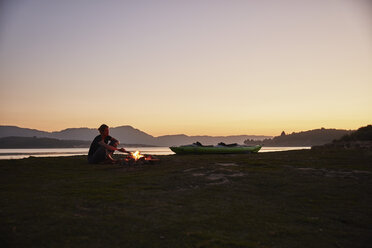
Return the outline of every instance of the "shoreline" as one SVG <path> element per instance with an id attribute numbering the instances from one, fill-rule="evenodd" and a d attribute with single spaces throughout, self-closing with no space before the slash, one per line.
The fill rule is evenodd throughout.
<path id="1" fill-rule="evenodd" d="M 37 148 L 33 149 L 0 149 L 0 160 L 13 159 L 21 159 L 29 157 L 27 156 L 44 157 L 56 157 L 60 156 L 62 157 L 71 156 L 86 155 L 88 152 L 88 148 L 52 148 L 48 149 L 42 148 Z M 127 147 L 130 148 L 136 148 L 133 150 L 138 150 L 142 153 L 146 154 L 159 155 L 170 155 L 175 154 L 167 147 Z M 273 152 L 286 151 L 291 150 L 295 150 L 310 149 L 310 147 L 263 147 L 258 153 Z M 75 149 L 79 151 L 71 151 Z M 114 154 L 120 154 L 119 152 Z M 40 150 L 44 150 L 43 152 Z"/>

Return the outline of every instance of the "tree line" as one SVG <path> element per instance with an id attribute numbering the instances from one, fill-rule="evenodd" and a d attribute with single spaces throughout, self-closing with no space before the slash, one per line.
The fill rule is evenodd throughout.
<path id="1" fill-rule="evenodd" d="M 307 146 L 324 145 L 351 133 L 351 130 L 344 130 L 330 129 L 320 128 L 320 129 L 298 132 L 299 133 L 294 132 L 288 135 L 283 131 L 280 136 L 277 136 L 271 139 L 257 140 L 248 139 L 244 141 L 244 144 L 249 145 L 253 145 L 276 146 Z"/>

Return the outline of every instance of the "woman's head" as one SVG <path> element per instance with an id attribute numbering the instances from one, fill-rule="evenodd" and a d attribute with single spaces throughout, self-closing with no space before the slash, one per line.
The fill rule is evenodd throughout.
<path id="1" fill-rule="evenodd" d="M 102 124 L 98 129 L 101 135 L 107 134 L 106 135 L 107 137 L 108 133 L 108 126 L 106 124 Z"/>

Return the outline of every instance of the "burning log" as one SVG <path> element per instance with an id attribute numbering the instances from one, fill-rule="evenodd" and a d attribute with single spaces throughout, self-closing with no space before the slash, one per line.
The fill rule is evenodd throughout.
<path id="1" fill-rule="evenodd" d="M 123 165 L 137 165 L 150 164 L 154 164 L 160 161 L 160 159 L 158 159 L 151 155 L 146 154 L 142 154 L 138 151 L 134 152 L 132 152 L 124 157 L 123 159 L 120 159 L 120 164 Z"/>

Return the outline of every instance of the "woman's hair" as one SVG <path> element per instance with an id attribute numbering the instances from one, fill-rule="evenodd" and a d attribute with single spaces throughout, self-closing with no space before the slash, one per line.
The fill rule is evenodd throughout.
<path id="1" fill-rule="evenodd" d="M 102 124 L 98 129 L 101 134 L 103 133 L 106 128 L 107 128 L 109 127 L 105 124 Z"/>

